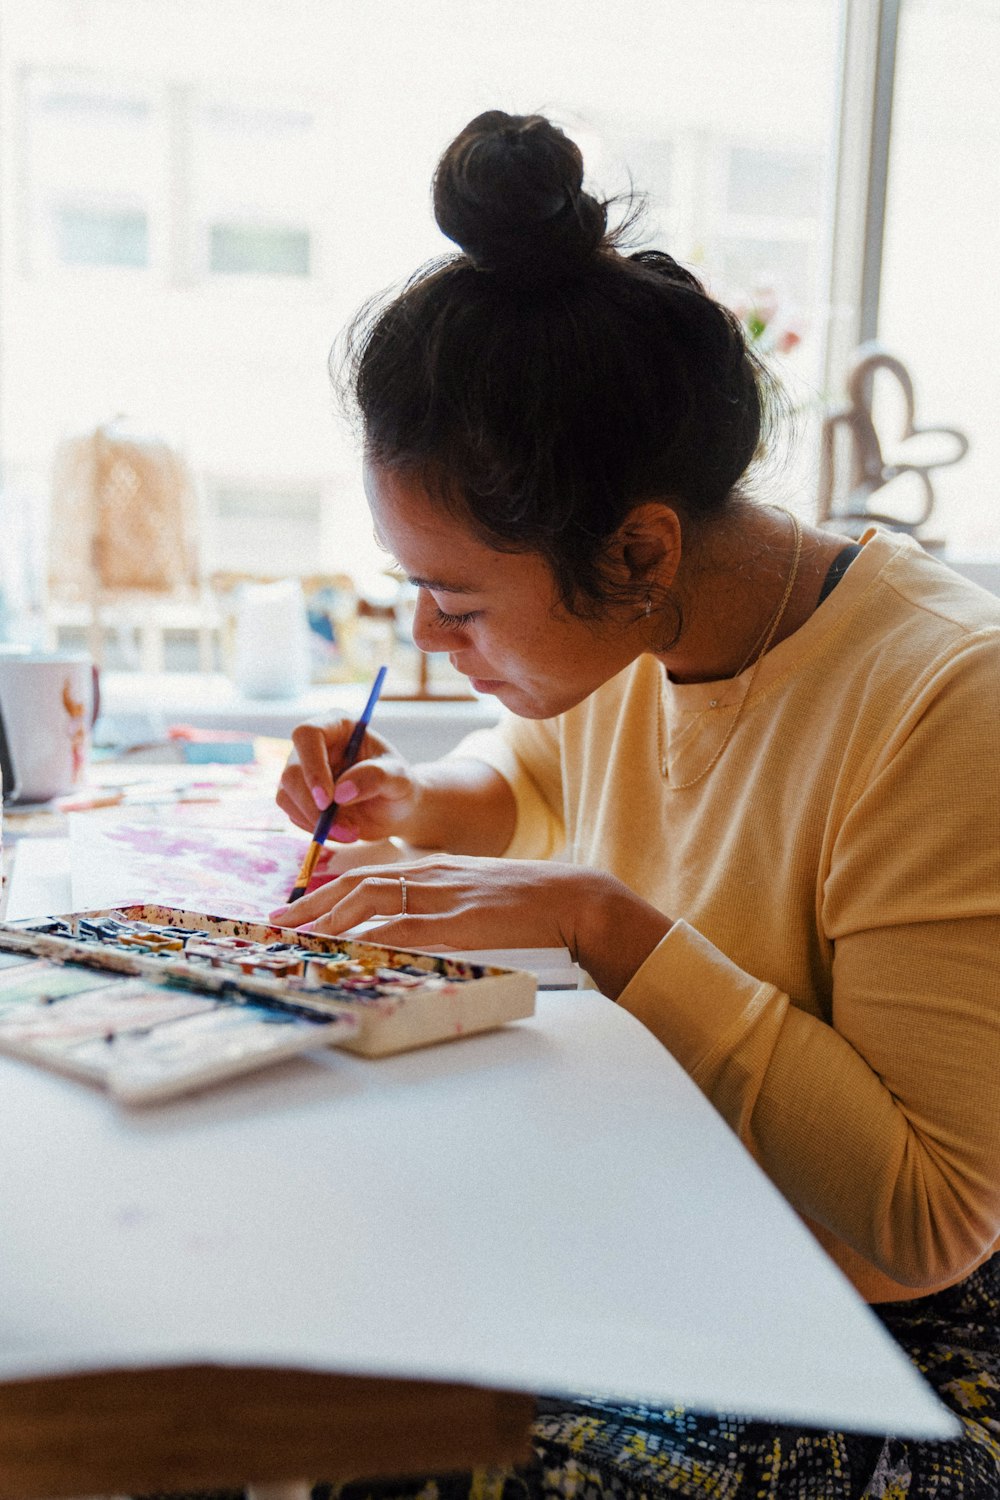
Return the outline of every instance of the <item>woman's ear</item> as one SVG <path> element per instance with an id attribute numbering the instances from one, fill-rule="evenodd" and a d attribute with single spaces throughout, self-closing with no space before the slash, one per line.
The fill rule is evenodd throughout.
<path id="1" fill-rule="evenodd" d="M 610 549 L 612 558 L 620 564 L 629 582 L 638 585 L 655 585 L 661 590 L 671 586 L 680 564 L 682 545 L 682 528 L 676 508 L 665 502 L 647 501 L 635 506 L 612 539 Z"/>

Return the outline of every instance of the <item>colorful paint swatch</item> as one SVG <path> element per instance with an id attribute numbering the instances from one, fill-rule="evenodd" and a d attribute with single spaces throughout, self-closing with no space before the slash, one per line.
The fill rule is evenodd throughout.
<path id="1" fill-rule="evenodd" d="M 20 1012 L 48 1006 L 71 996 L 108 985 L 107 973 L 91 968 L 54 964 L 45 960 L 36 960 L 19 968 L 0 970 L 0 1025 L 9 1017 Z"/>
<path id="2" fill-rule="evenodd" d="M 191 1088 L 326 1045 L 330 1039 L 328 1031 L 338 1023 L 315 1022 L 287 1013 L 248 1005 L 244 1006 L 219 1006 L 208 1012 L 156 1028 L 145 1034 L 123 1034 L 108 1050 L 113 1053 L 109 1082 L 112 1093 L 125 1102 L 148 1102 L 177 1092 L 178 1084 Z"/>
<path id="3" fill-rule="evenodd" d="M 45 1041 L 57 1046 L 66 1046 L 90 1038 L 100 1038 L 132 1031 L 145 1031 L 165 1023 L 216 1009 L 219 1003 L 207 997 L 140 980 L 110 979 L 108 974 L 95 971 L 93 976 L 99 983 L 84 992 L 39 1005 L 22 1005 L 20 1012 L 0 1017 L 0 1034 L 9 1041 Z"/>
<path id="4" fill-rule="evenodd" d="M 73 905 L 80 910 L 123 901 L 155 901 L 167 906 L 199 909 L 230 917 L 262 918 L 285 902 L 310 841 L 307 833 L 246 829 L 171 826 L 164 822 L 123 821 L 117 818 L 103 820 L 85 813 L 70 818 Z M 330 879 L 329 863 L 337 854 L 334 846 L 321 857 L 310 890 Z"/>
<path id="5" fill-rule="evenodd" d="M 10 968 L 18 967 L 33 961 L 30 955 L 26 955 L 11 953 L 0 953 L 0 971 Z"/>
<path id="6" fill-rule="evenodd" d="M 486 1030 L 533 1013 L 535 984 L 529 974 L 466 962 L 458 956 L 429 954 L 287 930 L 268 924 L 149 903 L 26 920 L 0 927 L 0 950 L 17 961 L 0 969 L 0 1050 L 103 1085 L 123 1102 L 136 1103 L 165 1098 L 315 1048 L 337 1044 L 373 1057 Z"/>

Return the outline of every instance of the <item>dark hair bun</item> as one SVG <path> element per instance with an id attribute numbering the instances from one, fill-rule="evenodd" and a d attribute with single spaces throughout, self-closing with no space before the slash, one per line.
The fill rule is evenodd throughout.
<path id="1" fill-rule="evenodd" d="M 582 190 L 583 162 L 579 149 L 563 132 L 541 116 L 514 116 L 491 110 L 474 118 L 447 148 L 434 176 L 433 198 L 436 221 L 444 234 L 458 244 L 477 267 L 527 285 L 573 274 L 585 264 L 601 244 L 607 225 L 606 206 Z"/>

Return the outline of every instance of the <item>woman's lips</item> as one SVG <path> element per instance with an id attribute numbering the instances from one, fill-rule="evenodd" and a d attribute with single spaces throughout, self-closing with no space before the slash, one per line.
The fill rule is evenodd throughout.
<path id="1" fill-rule="evenodd" d="M 469 683 L 476 692 L 490 694 L 507 685 L 505 679 L 489 679 L 475 676 L 461 665 L 453 656 L 449 656 L 449 660 L 453 668 L 468 679 Z"/>

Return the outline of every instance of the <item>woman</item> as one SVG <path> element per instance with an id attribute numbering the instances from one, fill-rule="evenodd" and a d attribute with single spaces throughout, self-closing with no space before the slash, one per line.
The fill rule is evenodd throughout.
<path id="1" fill-rule="evenodd" d="M 567 945 L 604 994 L 633 1013 L 684 1066 L 963 1421 L 961 1441 L 915 1445 L 599 1403 L 540 1403 L 532 1469 L 492 1479 L 498 1492 L 623 1494 L 997 1496 L 1000 1485 L 1000 1001 L 1000 603 L 928 557 L 912 540 L 874 529 L 856 544 L 750 500 L 746 473 L 764 444 L 775 394 L 735 320 L 666 254 L 619 252 L 602 204 L 583 190 L 579 150 L 545 119 L 491 113 L 476 118 L 446 151 L 433 183 L 437 222 L 463 253 L 423 269 L 393 301 L 366 309 L 349 337 L 349 380 L 364 429 L 367 492 L 377 533 L 418 589 L 413 638 L 421 649 L 439 652 L 508 711 L 497 730 L 473 735 L 446 761 L 408 767 L 377 734 L 368 733 L 360 760 L 335 786 L 332 774 L 350 725 L 300 726 L 277 800 L 303 829 L 335 799 L 335 839 L 400 838 L 440 855 L 355 869 L 279 913 L 282 922 L 337 933 L 378 914 L 386 942 L 415 946 Z M 437 1482 L 464 1495 L 482 1475 Z"/>

